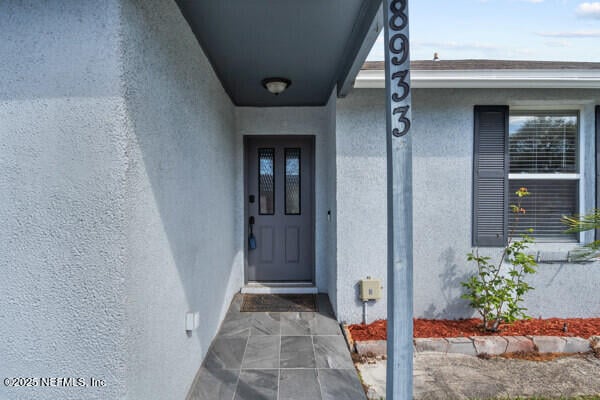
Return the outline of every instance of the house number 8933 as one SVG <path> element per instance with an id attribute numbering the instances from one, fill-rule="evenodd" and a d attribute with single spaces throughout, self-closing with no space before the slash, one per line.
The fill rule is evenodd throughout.
<path id="1" fill-rule="evenodd" d="M 405 66 L 406 68 L 395 71 L 391 69 L 390 85 L 396 84 L 396 87 L 392 88 L 391 99 L 393 103 L 400 103 L 406 99 L 410 94 L 409 75 L 409 42 L 407 34 L 401 32 L 404 30 L 408 31 L 407 0 L 391 0 L 389 8 L 390 16 L 388 20 L 390 36 L 388 46 L 389 51 L 391 54 L 390 60 L 392 65 L 387 67 L 398 66 Z M 394 137 L 401 137 L 407 134 L 410 128 L 411 124 L 408 114 L 410 108 L 410 104 L 400 105 L 393 105 L 392 115 L 398 115 L 397 120 L 401 127 L 396 127 L 391 130 Z"/>

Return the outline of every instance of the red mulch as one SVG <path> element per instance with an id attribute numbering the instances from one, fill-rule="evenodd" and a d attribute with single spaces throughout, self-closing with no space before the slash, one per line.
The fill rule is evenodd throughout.
<path id="1" fill-rule="evenodd" d="M 563 319 L 559 318 L 523 320 L 510 324 L 501 325 L 499 332 L 483 332 L 480 327 L 482 320 L 474 318 L 461 320 L 438 320 L 414 319 L 414 337 L 419 338 L 461 337 L 491 335 L 516 336 L 531 335 L 546 336 L 575 336 L 587 338 L 594 335 L 600 335 L 600 318 L 575 318 Z M 354 341 L 377 340 L 386 340 L 386 320 L 379 320 L 367 325 L 359 324 L 348 326 Z M 563 330 L 565 322 L 567 326 L 567 332 Z"/>

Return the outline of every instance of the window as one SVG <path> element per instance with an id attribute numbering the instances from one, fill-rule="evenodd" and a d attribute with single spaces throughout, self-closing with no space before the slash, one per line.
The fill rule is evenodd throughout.
<path id="1" fill-rule="evenodd" d="M 258 183 L 259 191 L 259 215 L 274 215 L 274 155 L 275 151 L 274 148 L 260 148 L 258 151 L 258 157 L 259 163 L 258 167 L 259 185 Z"/>
<path id="2" fill-rule="evenodd" d="M 300 175 L 301 171 L 300 164 L 301 166 L 300 156 L 301 148 L 285 148 L 285 215 L 300 215 L 300 190 L 301 180 Z"/>
<path id="3" fill-rule="evenodd" d="M 516 204 L 518 200 L 514 193 L 521 187 L 526 187 L 531 192 L 530 196 L 523 198 L 522 205 L 526 212 L 517 216 L 511 212 L 509 216 L 509 230 L 517 234 L 524 234 L 533 229 L 532 235 L 539 242 L 577 242 L 577 234 L 564 234 L 565 226 L 559 221 L 563 215 L 572 215 L 578 213 L 579 174 L 578 165 L 578 111 L 511 111 L 509 119 L 509 138 L 508 142 L 509 154 L 509 204 Z"/>
<path id="4" fill-rule="evenodd" d="M 563 215 L 579 214 L 580 169 L 579 150 L 579 113 L 575 111 L 533 111 L 509 110 L 508 106 L 475 106 L 474 113 L 473 202 L 473 246 L 505 246 L 510 232 L 523 235 L 533 228 L 531 235 L 539 242 L 578 242 L 577 234 L 564 234 L 565 227 L 560 221 Z M 522 206 L 527 211 L 517 218 L 509 209 L 509 205 L 518 203 L 515 193 L 521 187 L 529 188 L 531 195 L 522 199 Z"/>

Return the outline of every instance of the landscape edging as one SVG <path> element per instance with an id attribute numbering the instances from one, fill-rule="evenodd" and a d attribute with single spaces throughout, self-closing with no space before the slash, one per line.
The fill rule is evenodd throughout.
<path id="1" fill-rule="evenodd" d="M 435 352 L 474 355 L 498 355 L 519 352 L 527 353 L 537 351 L 541 353 L 586 353 L 595 349 L 600 341 L 594 336 L 589 339 L 578 337 L 544 336 L 472 336 L 470 337 L 442 338 L 417 338 L 413 340 L 415 352 Z M 372 340 L 370 341 L 354 341 L 354 349 L 359 355 L 370 356 L 386 356 L 387 342 L 383 340 Z"/>

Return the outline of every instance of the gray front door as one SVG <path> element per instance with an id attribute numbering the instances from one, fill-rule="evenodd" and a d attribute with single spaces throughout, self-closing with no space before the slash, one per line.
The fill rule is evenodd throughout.
<path id="1" fill-rule="evenodd" d="M 247 239 L 245 243 L 246 249 L 246 276 L 248 281 L 270 282 L 313 281 L 314 259 L 314 204 L 314 136 L 248 136 L 245 141 L 246 213 L 245 212 L 247 238 L 254 236 L 254 245 Z"/>

